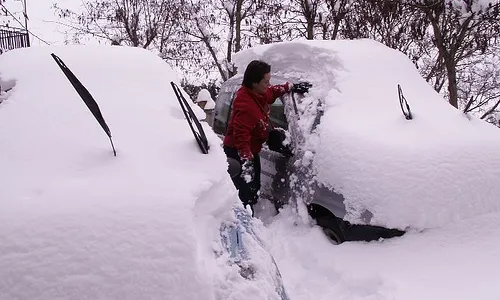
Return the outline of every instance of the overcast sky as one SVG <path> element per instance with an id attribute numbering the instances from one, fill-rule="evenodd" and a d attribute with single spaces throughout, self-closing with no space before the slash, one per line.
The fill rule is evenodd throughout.
<path id="1" fill-rule="evenodd" d="M 32 46 L 41 46 L 46 45 L 45 41 L 50 44 L 64 44 L 66 37 L 64 33 L 66 27 L 53 22 L 61 21 L 54 13 L 54 9 L 52 7 L 55 0 L 26 0 L 28 16 L 29 17 L 28 26 L 29 30 L 40 39 L 33 36 L 31 38 Z M 18 0 L 7 0 L 5 5 L 24 25 L 24 20 L 22 14 L 23 8 L 22 1 Z M 62 7 L 75 8 L 79 8 L 80 0 L 57 0 L 58 5 Z M 20 27 L 19 23 L 13 20 L 10 20 L 10 25 L 14 27 Z"/>

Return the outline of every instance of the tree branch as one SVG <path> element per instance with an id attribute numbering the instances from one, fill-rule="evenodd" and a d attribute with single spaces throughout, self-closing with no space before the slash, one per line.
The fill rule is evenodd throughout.
<path id="1" fill-rule="evenodd" d="M 485 113 L 480 117 L 480 119 L 484 119 L 485 118 L 489 115 L 493 113 L 500 104 L 500 100 L 498 100 L 495 105 L 491 108 Z"/>

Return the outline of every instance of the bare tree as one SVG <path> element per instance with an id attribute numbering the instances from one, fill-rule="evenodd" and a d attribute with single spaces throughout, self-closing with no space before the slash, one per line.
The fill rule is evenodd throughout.
<path id="1" fill-rule="evenodd" d="M 340 30 L 342 23 L 346 21 L 347 16 L 351 11 L 352 3 L 355 1 L 349 0 L 326 0 L 327 12 L 326 16 L 321 13 L 320 14 L 319 22 L 322 29 L 322 39 L 331 39 L 333 40 L 338 38 L 340 34 Z"/>
<path id="2" fill-rule="evenodd" d="M 414 62 L 419 59 L 423 52 L 422 48 L 427 44 L 423 43 L 426 32 L 429 23 L 421 12 L 415 11 L 404 5 L 398 0 L 361 0 L 351 4 L 351 13 L 347 16 L 347 20 L 343 29 L 343 35 L 350 39 L 361 38 L 370 38 L 378 41 L 394 49 L 397 49 L 410 56 Z"/>
<path id="3" fill-rule="evenodd" d="M 487 119 L 495 113 L 500 112 L 499 108 L 500 102 L 500 55 L 498 52 L 499 48 L 489 52 L 489 55 L 478 57 L 473 60 L 469 60 L 463 67 L 467 69 L 467 72 L 462 71 L 458 72 L 459 76 L 458 94 L 460 99 L 462 99 L 464 107 L 463 111 L 466 113 L 475 113 L 482 119 Z"/>
<path id="4" fill-rule="evenodd" d="M 499 32 L 498 29 L 500 22 L 500 3 L 490 4 L 485 6 L 481 5 L 480 0 L 464 0 L 458 1 L 436 0 L 408 0 L 406 3 L 412 7 L 424 13 L 432 28 L 433 34 L 433 41 L 439 53 L 439 57 L 442 61 L 447 75 L 449 103 L 458 109 L 459 102 L 458 96 L 457 68 L 459 63 L 472 57 L 478 54 L 485 53 L 488 48 L 493 37 L 498 36 Z"/>
<path id="5" fill-rule="evenodd" d="M 248 34 L 243 35 L 244 21 L 251 17 L 255 17 L 255 0 L 219 0 L 221 6 L 219 9 L 223 14 L 220 25 L 224 25 L 227 27 L 228 33 L 226 52 L 226 56 L 225 60 L 228 78 L 232 77 L 236 74 L 236 70 L 232 64 L 232 54 L 241 51 L 243 48 L 242 42 L 244 37 L 248 35 Z"/>
<path id="6" fill-rule="evenodd" d="M 321 21 L 326 22 L 326 18 L 328 11 L 325 0 L 270 0 L 268 1 L 259 1 L 257 5 L 257 10 L 259 14 L 258 23 L 256 27 L 257 35 L 262 43 L 267 43 L 286 40 L 292 40 L 298 38 L 305 38 L 311 40 L 316 38 L 319 34 L 322 27 Z"/>
<path id="7" fill-rule="evenodd" d="M 291 16 L 285 21 L 292 29 L 299 32 L 299 36 L 304 37 L 309 40 L 315 39 L 316 33 L 316 28 L 320 26 L 319 22 L 320 16 L 327 14 L 326 4 L 324 0 L 289 0 L 287 10 Z"/>
<path id="8" fill-rule="evenodd" d="M 210 73 L 215 67 L 221 79 L 226 81 L 228 77 L 226 68 L 221 57 L 221 35 L 216 26 L 218 15 L 213 12 L 213 2 L 190 1 L 186 4 L 187 8 L 180 17 L 183 21 L 175 39 L 170 48 L 170 52 L 161 54 L 164 59 L 171 60 L 177 60 L 179 64 L 184 68 L 194 70 L 196 76 Z"/>
<path id="9" fill-rule="evenodd" d="M 458 1 L 440 0 L 407 0 L 403 1 L 387 0 L 361 0 L 351 4 L 351 13 L 347 15 L 347 21 L 343 23 L 342 34 L 349 38 L 358 38 L 365 37 L 377 40 L 390 47 L 400 50 L 409 56 L 415 64 L 424 78 L 431 83 L 436 91 L 441 92 L 446 84 L 448 88 L 444 94 L 452 105 L 458 108 L 459 104 L 470 102 L 466 110 L 479 111 L 479 107 L 490 107 L 484 105 L 495 99 L 491 94 L 491 84 L 479 87 L 478 83 L 495 77 L 484 77 L 494 71 L 483 68 L 480 73 L 478 61 L 482 61 L 489 48 L 499 37 L 499 3 L 481 6 L 479 0 L 462 0 Z"/>
<path id="10" fill-rule="evenodd" d="M 253 21 L 253 33 L 257 39 L 257 42 L 261 44 L 267 44 L 292 39 L 293 32 L 288 26 L 285 20 L 291 14 L 284 8 L 288 6 L 280 0 L 258 0 L 256 7 L 256 17 Z"/>
<path id="11" fill-rule="evenodd" d="M 91 1 L 82 1 L 83 8 L 83 12 L 77 12 L 61 7 L 56 4 L 54 6 L 60 17 L 64 18 L 71 23 L 67 24 L 71 33 L 77 36 L 89 35 L 109 41 L 114 44 L 127 44 L 136 47 L 150 48 L 153 43 L 161 49 L 174 33 L 172 29 L 178 26 L 179 19 L 177 17 L 183 7 L 184 0 L 93 0 Z"/>
<path id="12" fill-rule="evenodd" d="M 251 22 L 250 18 L 255 17 L 255 0 L 206 0 L 204 1 L 190 1 L 188 9 L 184 12 L 189 15 L 184 16 L 184 21 L 181 27 L 180 35 L 175 44 L 177 49 L 181 49 L 185 59 L 182 63 L 192 65 L 194 61 L 196 66 L 206 72 L 210 72 L 216 69 L 223 82 L 231 77 L 237 72 L 232 62 L 232 55 L 237 52 L 250 45 L 251 35 L 246 24 Z"/>
<path id="13" fill-rule="evenodd" d="M 270 0 L 266 1 L 258 1 L 257 10 L 259 14 L 257 21 L 259 25 L 255 26 L 256 34 L 261 43 L 265 44 L 275 42 L 300 38 L 313 39 L 335 39 L 340 36 L 340 30 L 341 24 L 350 10 L 350 5 L 354 0 Z"/>

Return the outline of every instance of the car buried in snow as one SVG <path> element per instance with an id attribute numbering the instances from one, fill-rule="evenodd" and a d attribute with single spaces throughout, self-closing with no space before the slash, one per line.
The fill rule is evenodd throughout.
<path id="1" fill-rule="evenodd" d="M 224 137 L 230 117 L 235 93 L 241 85 L 243 72 L 250 61 L 259 59 L 271 64 L 271 84 L 309 82 L 313 85 L 306 94 L 286 94 L 270 106 L 271 131 L 267 146 L 261 152 L 262 197 L 271 200 L 277 208 L 288 202 L 297 206 L 299 215 L 305 215 L 305 204 L 310 215 L 334 242 L 370 240 L 400 236 L 409 230 L 437 227 L 454 220 L 456 216 L 465 217 L 496 210 L 500 183 L 497 171 L 500 167 L 500 159 L 494 141 L 499 140 L 499 130 L 483 121 L 464 114 L 449 105 L 420 75 L 411 61 L 402 53 L 369 39 L 351 41 L 308 41 L 286 42 L 259 46 L 236 53 L 233 60 L 239 73 L 222 84 L 216 103 L 212 127 L 220 137 Z M 475 189 L 464 189 L 462 185 L 465 181 Z M 497 167 L 480 168 L 486 164 Z"/>
<path id="2" fill-rule="evenodd" d="M 295 115 L 295 106 L 294 102 L 299 101 L 302 96 L 298 94 L 286 94 L 274 102 L 270 107 L 270 123 L 273 128 L 270 133 L 270 137 L 260 153 L 261 161 L 261 176 L 262 180 L 261 197 L 270 200 L 278 210 L 292 199 L 299 197 L 307 201 L 307 210 L 310 215 L 323 230 L 329 239 L 335 243 L 341 243 L 345 241 L 368 241 L 404 235 L 404 231 L 365 224 L 353 224 L 343 219 L 346 213 L 343 195 L 320 185 L 312 179 L 309 173 L 295 163 L 304 159 L 308 154 L 302 151 L 294 151 L 291 145 L 304 138 L 300 133 L 298 119 L 293 117 L 287 117 L 286 110 Z M 223 83 L 218 95 L 212 126 L 216 134 L 223 138 L 230 118 L 232 105 L 237 91 L 241 85 L 242 77 L 237 75 Z M 312 188 L 307 189 L 306 194 L 302 190 L 302 185 L 307 182 L 312 183 L 313 197 L 307 200 L 303 198 Z M 274 75 L 271 80 L 271 84 L 279 84 L 292 80 Z M 369 224 L 370 212 L 366 210 L 364 218 Z M 318 114 L 315 123 L 319 122 L 322 114 Z"/>

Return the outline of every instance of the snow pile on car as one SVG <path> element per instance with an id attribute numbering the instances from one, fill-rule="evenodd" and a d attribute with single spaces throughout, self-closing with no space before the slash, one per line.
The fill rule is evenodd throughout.
<path id="1" fill-rule="evenodd" d="M 339 41 L 309 41 L 287 42 L 257 47 L 234 55 L 240 73 L 252 59 L 261 59 L 271 64 L 273 73 L 294 80 L 307 80 L 315 84 L 299 107 L 304 132 L 309 132 L 306 148 L 314 154 L 313 161 L 317 178 L 319 182 L 343 194 L 348 213 L 346 218 L 354 222 L 358 222 L 366 209 L 373 213 L 372 224 L 403 228 L 408 226 L 422 228 L 440 226 L 449 221 L 500 210 L 500 130 L 485 122 L 464 114 L 452 107 L 423 80 L 411 62 L 404 54 L 371 40 Z M 406 120 L 401 110 L 398 95 L 399 84 L 414 116 L 413 120 Z M 318 112 L 323 114 L 317 127 L 313 124 Z"/>
<path id="2" fill-rule="evenodd" d="M 272 285 L 257 275 L 253 281 L 242 278 L 221 249 L 220 224 L 226 222 L 235 223 L 232 205 L 240 205 L 226 171 L 226 160 L 217 136 L 203 123 L 211 148 L 207 156 L 200 152 L 169 82 L 180 82 L 174 71 L 157 56 L 145 50 L 125 47 L 84 47 L 33 48 L 11 51 L 0 56 L 0 85 L 13 88 L 2 95 L 5 99 L 0 105 L 0 177 L 2 181 L 0 194 L 0 299 L 214 299 L 221 294 L 231 294 L 252 296 L 261 286 Z M 110 129 L 117 152 L 114 156 L 107 136 L 51 56 L 51 52 L 57 54 L 93 95 Z M 257 270 L 265 269 L 267 260 L 259 260 L 262 248 L 251 261 Z M 273 286 L 261 290 L 261 296 L 271 291 Z M 193 109 L 202 115 L 203 111 L 193 103 Z M 241 280 L 247 284 L 237 285 Z"/>

